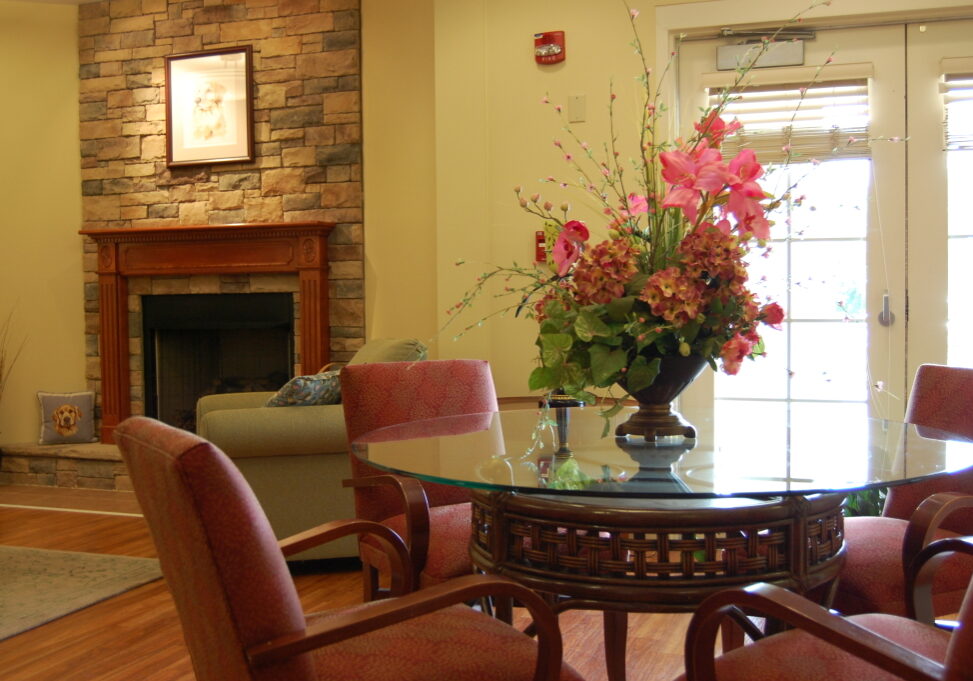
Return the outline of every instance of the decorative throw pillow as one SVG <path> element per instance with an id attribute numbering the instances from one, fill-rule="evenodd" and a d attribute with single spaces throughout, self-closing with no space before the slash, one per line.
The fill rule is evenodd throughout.
<path id="1" fill-rule="evenodd" d="M 340 402 L 339 370 L 333 370 L 312 375 L 298 376 L 293 378 L 287 383 L 272 397 L 268 400 L 265 406 L 271 407 L 288 406 L 305 406 L 335 404 Z"/>
<path id="2" fill-rule="evenodd" d="M 53 393 L 41 391 L 37 393 L 41 412 L 40 444 L 85 443 L 95 441 L 94 412 L 95 397 L 93 392 Z"/>

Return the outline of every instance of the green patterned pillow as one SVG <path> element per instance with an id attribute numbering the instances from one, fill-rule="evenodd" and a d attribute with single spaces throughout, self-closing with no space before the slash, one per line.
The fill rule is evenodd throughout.
<path id="1" fill-rule="evenodd" d="M 339 371 L 335 370 L 312 375 L 298 376 L 291 379 L 273 396 L 264 405 L 268 407 L 293 406 L 305 406 L 335 404 L 340 402 L 340 394 Z"/>

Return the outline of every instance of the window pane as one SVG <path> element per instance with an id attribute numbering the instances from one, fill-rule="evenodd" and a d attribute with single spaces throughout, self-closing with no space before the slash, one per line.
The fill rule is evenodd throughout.
<path id="1" fill-rule="evenodd" d="M 714 459 L 714 477 L 717 493 L 722 480 L 729 488 L 735 478 L 756 476 L 765 477 L 781 477 L 786 473 L 780 454 L 787 446 L 787 402 L 740 401 L 723 401 L 718 403 L 714 423 L 715 433 L 714 442 L 748 442 L 747 456 L 739 456 L 739 448 L 734 452 L 719 452 Z M 759 415 L 759 428 L 755 428 L 755 415 Z"/>
<path id="2" fill-rule="evenodd" d="M 948 227 L 950 235 L 973 235 L 973 220 L 970 215 L 969 208 L 969 179 L 973 173 L 973 149 L 962 151 L 951 151 L 947 154 L 948 188 Z"/>
<path id="3" fill-rule="evenodd" d="M 833 471 L 833 477 L 827 484 L 840 487 L 845 480 L 868 471 L 849 471 L 847 452 L 868 451 L 869 427 L 866 403 L 849 404 L 791 403 L 791 475 L 800 478 L 816 477 L 822 480 L 822 471 Z M 856 457 L 862 467 L 867 467 L 867 461 L 862 457 Z M 830 440 L 835 446 L 827 446 Z"/>
<path id="4" fill-rule="evenodd" d="M 863 401 L 867 399 L 867 329 L 865 323 L 853 322 L 794 322 L 790 324 L 791 338 L 791 395 L 792 399 Z"/>
<path id="5" fill-rule="evenodd" d="M 948 311 L 947 362 L 951 365 L 973 367 L 973 316 L 969 299 L 969 269 L 973 259 L 973 237 L 949 238 L 948 267 Z"/>
<path id="6" fill-rule="evenodd" d="M 774 301 L 784 307 L 786 313 L 789 305 L 787 298 L 788 292 L 788 284 L 787 271 L 788 267 L 787 246 L 783 241 L 770 244 L 769 250 L 757 249 L 752 251 L 747 259 L 748 283 L 751 290 L 760 297 L 762 302 Z"/>
<path id="7" fill-rule="evenodd" d="M 779 399 L 787 399 L 787 332 L 786 327 L 779 331 L 762 326 L 760 332 L 765 344 L 766 355 L 743 363 L 738 374 L 734 376 L 727 375 L 720 371 L 715 374 L 715 392 L 720 397 Z"/>
<path id="8" fill-rule="evenodd" d="M 791 182 L 797 182 L 793 193 L 795 198 L 803 196 L 805 200 L 791 209 L 790 224 L 793 238 L 864 238 L 867 231 L 867 201 L 870 178 L 870 160 L 865 159 L 826 160 L 817 165 L 806 163 L 792 165 L 789 174 Z M 783 230 L 773 233 L 776 238 L 783 237 Z"/>
<path id="9" fill-rule="evenodd" d="M 865 247 L 862 241 L 813 241 L 792 243 L 792 284 L 789 317 L 801 319 L 863 319 L 865 315 Z"/>

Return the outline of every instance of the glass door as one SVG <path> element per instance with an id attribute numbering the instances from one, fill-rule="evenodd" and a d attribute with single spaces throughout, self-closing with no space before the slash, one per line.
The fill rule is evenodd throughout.
<path id="1" fill-rule="evenodd" d="M 754 275 L 765 293 L 780 302 L 789 314 L 781 332 L 766 332 L 767 356 L 744 366 L 737 377 L 707 376 L 685 394 L 684 403 L 717 401 L 718 428 L 761 429 L 760 441 L 771 445 L 782 438 L 819 443 L 821 427 L 835 429 L 853 409 L 896 420 L 903 416 L 912 377 L 922 362 L 973 366 L 967 276 L 973 254 L 973 222 L 964 208 L 973 165 L 973 20 L 950 20 L 818 31 L 806 44 L 805 67 L 757 68 L 737 107 L 748 131 L 743 143 L 754 147 L 769 169 L 765 187 L 776 192 L 796 181 L 796 198 L 776 216 L 770 256 L 754 258 Z M 729 78 L 714 71 L 716 46 L 727 40 L 685 41 L 680 48 L 679 98 L 682 129 L 687 130 L 712 91 Z M 833 117 L 807 123 L 810 113 L 789 114 L 785 106 L 796 89 L 802 110 L 818 106 L 812 99 L 832 98 Z M 771 127 L 790 126 L 791 158 L 780 158 L 781 146 Z M 865 107 L 865 129 L 848 113 L 856 106 Z M 841 97 L 842 91 L 857 89 L 859 101 Z M 807 457 L 828 456 L 818 443 Z"/>
<path id="2" fill-rule="evenodd" d="M 944 363 L 973 367 L 973 345 L 970 341 L 971 323 L 967 281 L 973 249 L 973 224 L 966 209 L 969 179 L 973 170 L 973 45 L 970 40 L 973 20 L 908 24 L 906 31 L 909 58 L 908 63 L 909 169 L 908 176 L 909 330 L 908 361 L 910 377 L 921 363 Z"/>
<path id="3" fill-rule="evenodd" d="M 753 69 L 730 112 L 745 124 L 741 144 L 754 148 L 766 171 L 763 187 L 778 196 L 793 185 L 792 200 L 777 212 L 768 255 L 754 251 L 751 270 L 754 288 L 783 306 L 788 315 L 782 330 L 764 332 L 767 356 L 745 363 L 737 376 L 715 375 L 686 393 L 685 402 L 717 400 L 718 429 L 753 429 L 758 422 L 768 447 L 775 447 L 783 438 L 819 444 L 794 462 L 822 455 L 818 434 L 823 424 L 842 424 L 852 412 L 901 418 L 905 393 L 905 145 L 899 140 L 905 137 L 903 28 L 883 27 L 818 31 L 814 40 L 806 42 L 804 66 Z M 715 72 L 715 50 L 726 39 L 684 42 L 680 47 L 680 114 L 684 130 L 712 94 L 735 80 L 735 72 Z"/>

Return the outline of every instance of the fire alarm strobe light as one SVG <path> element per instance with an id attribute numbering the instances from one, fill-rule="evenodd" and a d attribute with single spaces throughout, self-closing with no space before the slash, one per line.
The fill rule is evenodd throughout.
<path id="1" fill-rule="evenodd" d="M 551 32 L 538 33 L 534 35 L 534 47 L 535 61 L 540 64 L 552 64 L 560 62 L 564 60 L 566 55 L 565 50 L 565 40 L 564 31 L 553 31 Z"/>

